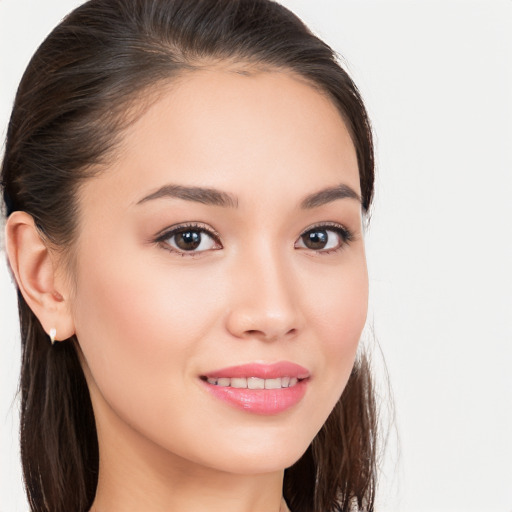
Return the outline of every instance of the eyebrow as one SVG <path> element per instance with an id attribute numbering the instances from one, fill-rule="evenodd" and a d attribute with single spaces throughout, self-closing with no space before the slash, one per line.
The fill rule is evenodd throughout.
<path id="1" fill-rule="evenodd" d="M 228 193 L 211 188 L 191 186 L 174 185 L 170 184 L 162 187 L 140 200 L 137 204 L 141 204 L 153 200 L 161 198 L 175 198 L 202 203 L 202 204 L 234 208 L 238 207 L 238 202 L 237 198 Z"/>
<path id="2" fill-rule="evenodd" d="M 362 204 L 362 200 L 359 194 L 349 186 L 345 184 L 341 184 L 336 186 L 327 188 L 311 194 L 306 197 L 301 203 L 301 209 L 310 209 L 318 207 L 337 200 L 347 198 L 356 200 Z"/>
<path id="3" fill-rule="evenodd" d="M 168 184 L 149 194 L 137 202 L 138 205 L 153 200 L 163 198 L 176 198 L 200 203 L 210 205 L 234 208 L 238 208 L 238 199 L 231 194 L 212 188 Z M 302 201 L 300 205 L 301 209 L 312 209 L 329 203 L 338 200 L 347 198 L 354 199 L 362 203 L 360 195 L 349 186 L 345 184 L 341 184 L 336 186 L 323 189 L 306 196 Z"/>

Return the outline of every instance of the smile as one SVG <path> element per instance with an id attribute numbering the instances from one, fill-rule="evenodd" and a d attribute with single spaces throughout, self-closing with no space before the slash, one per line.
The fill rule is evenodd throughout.
<path id="1" fill-rule="evenodd" d="M 250 389 L 255 390 L 288 388 L 296 385 L 300 380 L 296 377 L 291 377 L 287 376 L 287 377 L 268 379 L 264 379 L 256 377 L 228 378 L 208 378 L 207 381 L 210 384 L 222 387 L 230 387 L 238 389 Z"/>
<path id="2" fill-rule="evenodd" d="M 202 376 L 201 379 L 207 391 L 214 397 L 231 406 L 247 412 L 264 415 L 275 415 L 285 411 L 295 406 L 302 400 L 306 393 L 310 375 L 309 371 L 302 366 L 289 362 L 280 362 L 271 364 L 254 363 L 226 368 L 214 371 Z"/>

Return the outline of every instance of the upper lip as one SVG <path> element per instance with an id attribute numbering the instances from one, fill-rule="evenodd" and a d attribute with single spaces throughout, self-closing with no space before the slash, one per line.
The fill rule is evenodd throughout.
<path id="1" fill-rule="evenodd" d="M 282 361 L 271 364 L 257 363 L 252 363 L 227 367 L 211 371 L 202 376 L 206 378 L 243 378 L 254 377 L 264 379 L 270 379 L 286 377 L 294 377 L 298 379 L 305 379 L 310 376 L 310 372 L 304 367 L 292 362 L 286 361 Z"/>

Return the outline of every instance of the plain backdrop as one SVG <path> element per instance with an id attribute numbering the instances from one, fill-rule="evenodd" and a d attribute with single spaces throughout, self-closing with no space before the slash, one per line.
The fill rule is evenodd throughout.
<path id="1" fill-rule="evenodd" d="M 376 202 L 367 238 L 371 295 L 369 321 L 387 362 L 395 403 L 395 420 L 383 465 L 377 510 L 390 512 L 455 511 L 512 512 L 512 151 L 512 2 L 508 0 L 400 0 L 287 0 L 282 2 L 301 16 L 309 26 L 339 52 L 365 98 L 376 133 L 378 174 Z M 27 511 L 18 458 L 18 402 L 16 392 L 20 354 L 15 293 L 1 252 L 0 275 L 0 512 Z M 17 84 L 32 53 L 55 24 L 80 1 L 67 0 L 0 0 L 0 134 L 3 138 Z M 389 409 L 382 362 L 377 345 L 372 346 L 381 383 L 380 390 L 384 417 Z"/>

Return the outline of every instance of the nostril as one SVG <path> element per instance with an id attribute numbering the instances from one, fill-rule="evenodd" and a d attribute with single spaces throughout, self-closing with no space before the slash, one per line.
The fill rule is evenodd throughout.
<path id="1" fill-rule="evenodd" d="M 245 331 L 243 337 L 250 338 L 252 337 L 259 338 L 269 341 L 275 341 L 279 339 L 287 338 L 295 336 L 298 331 L 295 327 L 288 330 L 289 331 L 278 333 L 280 332 L 271 332 L 270 328 L 268 332 L 263 330 L 251 329 Z"/>

